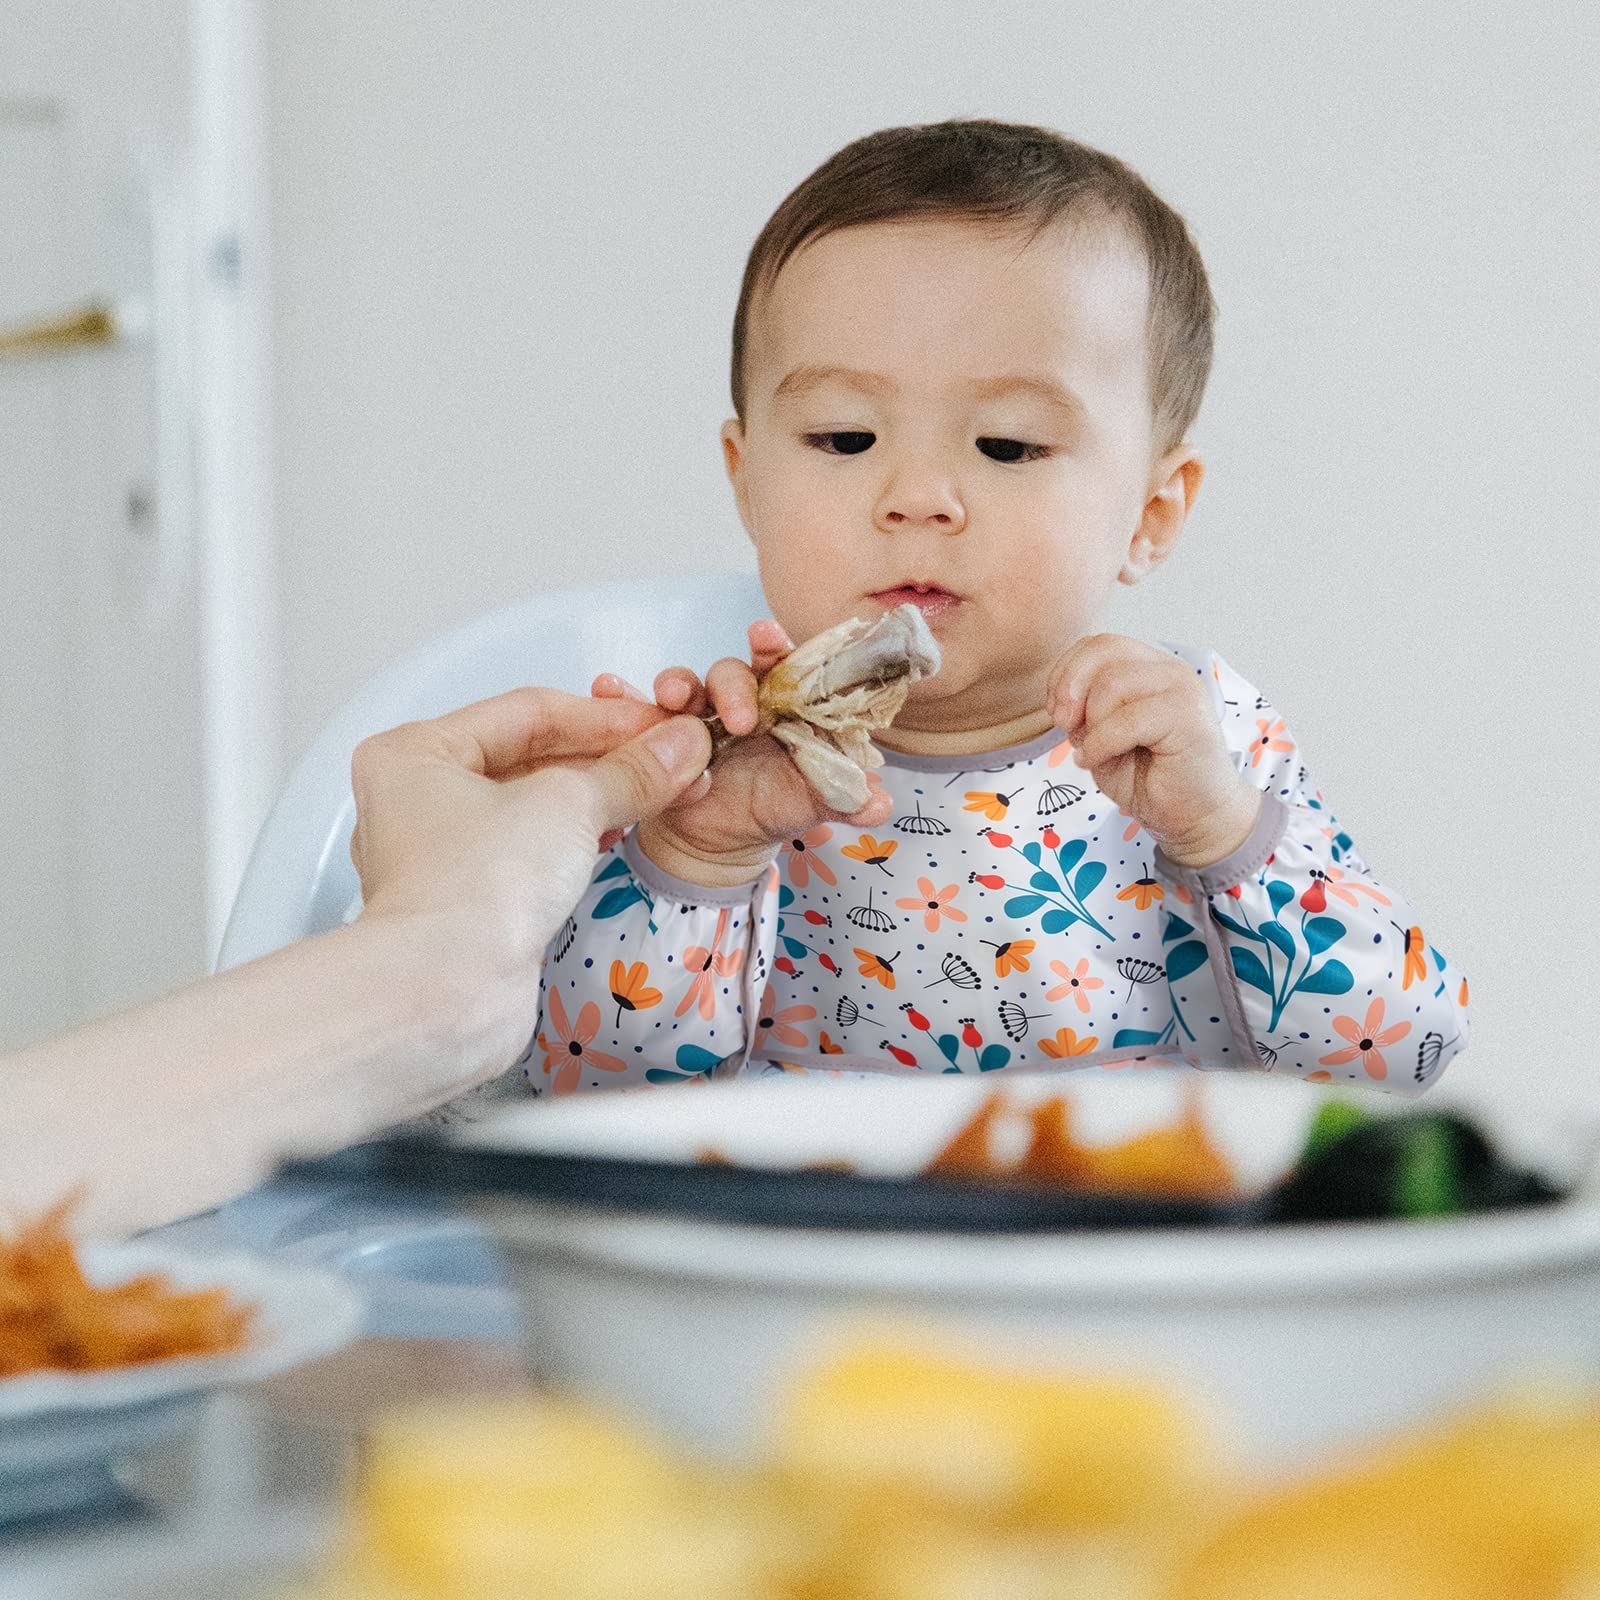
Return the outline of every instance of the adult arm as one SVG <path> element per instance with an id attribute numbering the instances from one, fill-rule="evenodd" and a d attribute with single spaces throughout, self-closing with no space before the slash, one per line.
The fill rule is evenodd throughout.
<path id="1" fill-rule="evenodd" d="M 589 882 L 600 835 L 654 813 L 696 780 L 710 755 L 703 726 L 630 701 L 595 701 L 544 690 L 523 690 L 367 740 L 352 763 L 358 823 L 351 851 L 362 879 L 365 909 L 356 922 L 0 1060 L 6 1107 L 0 1130 L 0 1206 L 13 1213 L 39 1209 L 76 1186 L 84 1192 L 79 1226 L 96 1234 L 131 1233 L 220 1203 L 256 1183 L 284 1150 L 330 1150 L 429 1109 L 504 1071 L 521 1051 L 538 997 L 540 952 Z"/>

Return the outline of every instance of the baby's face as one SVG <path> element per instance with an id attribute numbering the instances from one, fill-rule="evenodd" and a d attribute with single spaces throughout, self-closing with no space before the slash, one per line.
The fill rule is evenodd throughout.
<path id="1" fill-rule="evenodd" d="M 1097 629 L 1113 584 L 1139 575 L 1129 553 L 1163 464 L 1154 462 L 1145 330 L 1147 270 L 1141 254 L 1114 232 L 1050 230 L 1030 244 L 957 221 L 856 226 L 812 242 L 789 261 L 753 312 L 747 345 L 746 418 L 723 429 L 728 466 L 774 616 L 800 641 L 850 615 L 869 617 L 908 599 L 920 604 L 945 653 L 942 672 L 916 689 L 899 725 L 948 731 L 995 726 L 1041 706 L 1048 668 L 1074 640 Z"/>

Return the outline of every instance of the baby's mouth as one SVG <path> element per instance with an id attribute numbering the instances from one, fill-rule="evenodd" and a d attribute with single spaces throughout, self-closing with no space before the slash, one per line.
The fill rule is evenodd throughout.
<path id="1" fill-rule="evenodd" d="M 868 597 L 888 610 L 903 604 L 915 605 L 930 625 L 951 613 L 963 603 L 961 597 L 935 584 L 911 582 L 873 593 Z"/>

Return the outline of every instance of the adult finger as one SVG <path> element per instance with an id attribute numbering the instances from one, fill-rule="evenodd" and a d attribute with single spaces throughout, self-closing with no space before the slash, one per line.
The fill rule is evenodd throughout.
<path id="1" fill-rule="evenodd" d="M 597 701 L 546 688 L 523 688 L 484 700 L 429 721 L 407 724 L 363 742 L 356 752 L 356 762 L 395 758 L 413 762 L 437 758 L 491 778 L 511 777 L 537 762 L 603 756 L 661 719 L 657 708 L 623 699 Z"/>
<path id="2" fill-rule="evenodd" d="M 719 660 L 710 668 L 706 676 L 706 688 L 712 706 L 730 734 L 745 735 L 754 731 L 758 724 L 757 681 L 752 668 L 742 661 L 732 657 Z"/>
<path id="3" fill-rule="evenodd" d="M 665 809 L 701 777 L 711 757 L 710 732 L 696 716 L 675 716 L 590 764 L 580 776 L 590 792 L 596 833 L 629 826 Z"/>

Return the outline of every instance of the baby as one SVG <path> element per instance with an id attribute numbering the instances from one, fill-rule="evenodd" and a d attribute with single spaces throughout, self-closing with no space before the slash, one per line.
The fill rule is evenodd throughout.
<path id="1" fill-rule="evenodd" d="M 1182 219 L 1122 162 L 1042 128 L 974 120 L 885 130 L 842 149 L 784 200 L 753 245 L 733 325 L 733 417 L 721 430 L 726 465 L 773 617 L 749 628 L 751 660 L 662 672 L 653 687 L 661 708 L 718 715 L 730 734 L 754 729 L 756 678 L 800 642 L 849 617 L 870 619 L 906 602 L 920 608 L 943 656 L 877 743 L 886 761 L 866 806 L 848 817 L 829 812 L 771 737 L 739 740 L 682 803 L 605 850 L 591 888 L 548 955 L 538 1029 L 524 1065 L 536 1092 L 726 1076 L 746 1069 L 959 1072 L 1183 1062 L 1420 1092 L 1467 1043 L 1467 982 L 1426 939 L 1405 899 L 1375 878 L 1309 778 L 1298 746 L 1275 707 L 1208 648 L 1156 647 L 1103 629 L 1112 593 L 1153 573 L 1174 550 L 1203 477 L 1201 457 L 1187 439 L 1210 369 L 1214 305 L 1203 265 Z M 596 695 L 641 693 L 607 674 Z"/>

